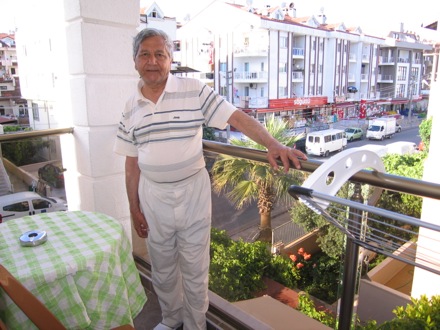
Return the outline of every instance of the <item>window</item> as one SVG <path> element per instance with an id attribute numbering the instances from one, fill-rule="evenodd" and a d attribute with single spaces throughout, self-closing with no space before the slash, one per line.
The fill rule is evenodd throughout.
<path id="1" fill-rule="evenodd" d="M 284 97 L 287 96 L 287 87 L 284 87 L 280 86 L 278 90 L 279 90 L 279 95 L 280 97 Z"/>
<path id="2" fill-rule="evenodd" d="M 181 47 L 180 40 L 176 40 L 172 43 L 174 43 L 174 51 L 180 51 L 181 49 Z"/>
<path id="3" fill-rule="evenodd" d="M 44 199 L 36 199 L 32 201 L 33 206 L 35 210 L 44 209 L 50 208 L 51 207 L 51 203 L 48 201 Z"/>
<path id="4" fill-rule="evenodd" d="M 156 9 L 152 10 L 148 15 L 148 17 L 158 18 L 159 17 L 158 13 Z"/>
<path id="5" fill-rule="evenodd" d="M 280 37 L 280 48 L 287 48 L 287 37 Z"/>
<path id="6" fill-rule="evenodd" d="M 282 73 L 286 73 L 287 71 L 287 63 L 285 62 L 280 62 L 279 65 L 279 72 Z"/>
<path id="7" fill-rule="evenodd" d="M 32 110 L 33 118 L 35 121 L 39 121 L 39 108 L 38 104 L 34 103 L 32 103 Z"/>
<path id="8" fill-rule="evenodd" d="M 24 212 L 29 211 L 29 205 L 28 201 L 22 201 L 24 202 L 20 202 L 4 206 L 3 209 L 4 211 L 17 212 Z"/>

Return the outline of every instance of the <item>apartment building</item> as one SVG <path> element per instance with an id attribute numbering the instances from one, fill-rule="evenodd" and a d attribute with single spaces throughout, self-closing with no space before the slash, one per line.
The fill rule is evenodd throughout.
<path id="1" fill-rule="evenodd" d="M 12 122 L 17 122 L 19 116 L 27 116 L 27 108 L 25 100 L 21 99 L 20 82 L 18 72 L 18 67 L 16 51 L 15 36 L 14 34 L 0 33 L 0 124 L 4 124 Z"/>
<path id="2" fill-rule="evenodd" d="M 261 9 L 219 2 L 214 2 L 177 31 L 181 45 L 180 55 L 182 62 L 202 72 L 204 78 L 211 77 L 212 86 L 230 102 L 261 119 L 269 112 L 291 119 L 293 126 L 304 125 L 306 120 L 330 122 L 349 117 L 364 118 L 369 115 L 390 110 L 398 112 L 410 106 L 416 108 L 422 100 L 420 91 L 423 69 L 423 52 L 433 48 L 418 41 L 415 34 L 394 31 L 387 37 L 370 36 L 363 33 L 361 27 L 349 28 L 343 23 L 327 24 L 325 15 L 297 17 L 293 4 L 286 7 L 266 7 Z"/>

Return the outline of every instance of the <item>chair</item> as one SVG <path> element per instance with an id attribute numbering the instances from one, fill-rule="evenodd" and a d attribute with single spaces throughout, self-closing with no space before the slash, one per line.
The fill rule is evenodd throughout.
<path id="1" fill-rule="evenodd" d="M 45 305 L 28 290 L 2 265 L 0 265 L 0 286 L 15 303 L 40 330 L 66 330 L 65 326 L 59 321 L 51 311 L 47 309 Z M 122 325 L 111 330 L 134 330 L 134 328 L 130 325 Z M 4 323 L 0 319 L 0 329 L 2 330 L 7 329 Z"/>

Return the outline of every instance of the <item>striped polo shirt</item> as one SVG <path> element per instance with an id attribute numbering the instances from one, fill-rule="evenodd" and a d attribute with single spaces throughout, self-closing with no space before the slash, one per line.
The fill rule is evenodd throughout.
<path id="1" fill-rule="evenodd" d="M 151 180 L 157 182 L 173 182 L 180 181 L 193 175 L 205 166 L 202 145 L 203 125 L 224 129 L 227 125 L 227 121 L 236 108 L 225 100 L 208 86 L 196 79 L 180 77 L 176 77 L 170 74 L 164 91 L 156 104 L 146 99 L 141 92 L 143 81 L 139 81 L 137 91 L 126 103 L 119 126 L 114 149 L 116 153 L 126 156 L 137 157 L 141 173 Z"/>

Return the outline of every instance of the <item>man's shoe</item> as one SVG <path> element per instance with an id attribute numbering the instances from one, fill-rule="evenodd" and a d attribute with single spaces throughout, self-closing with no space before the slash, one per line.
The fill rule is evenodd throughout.
<path id="1" fill-rule="evenodd" d="M 175 327 L 170 327 L 162 323 L 160 323 L 152 330 L 174 330 L 181 329 L 181 324 Z"/>

